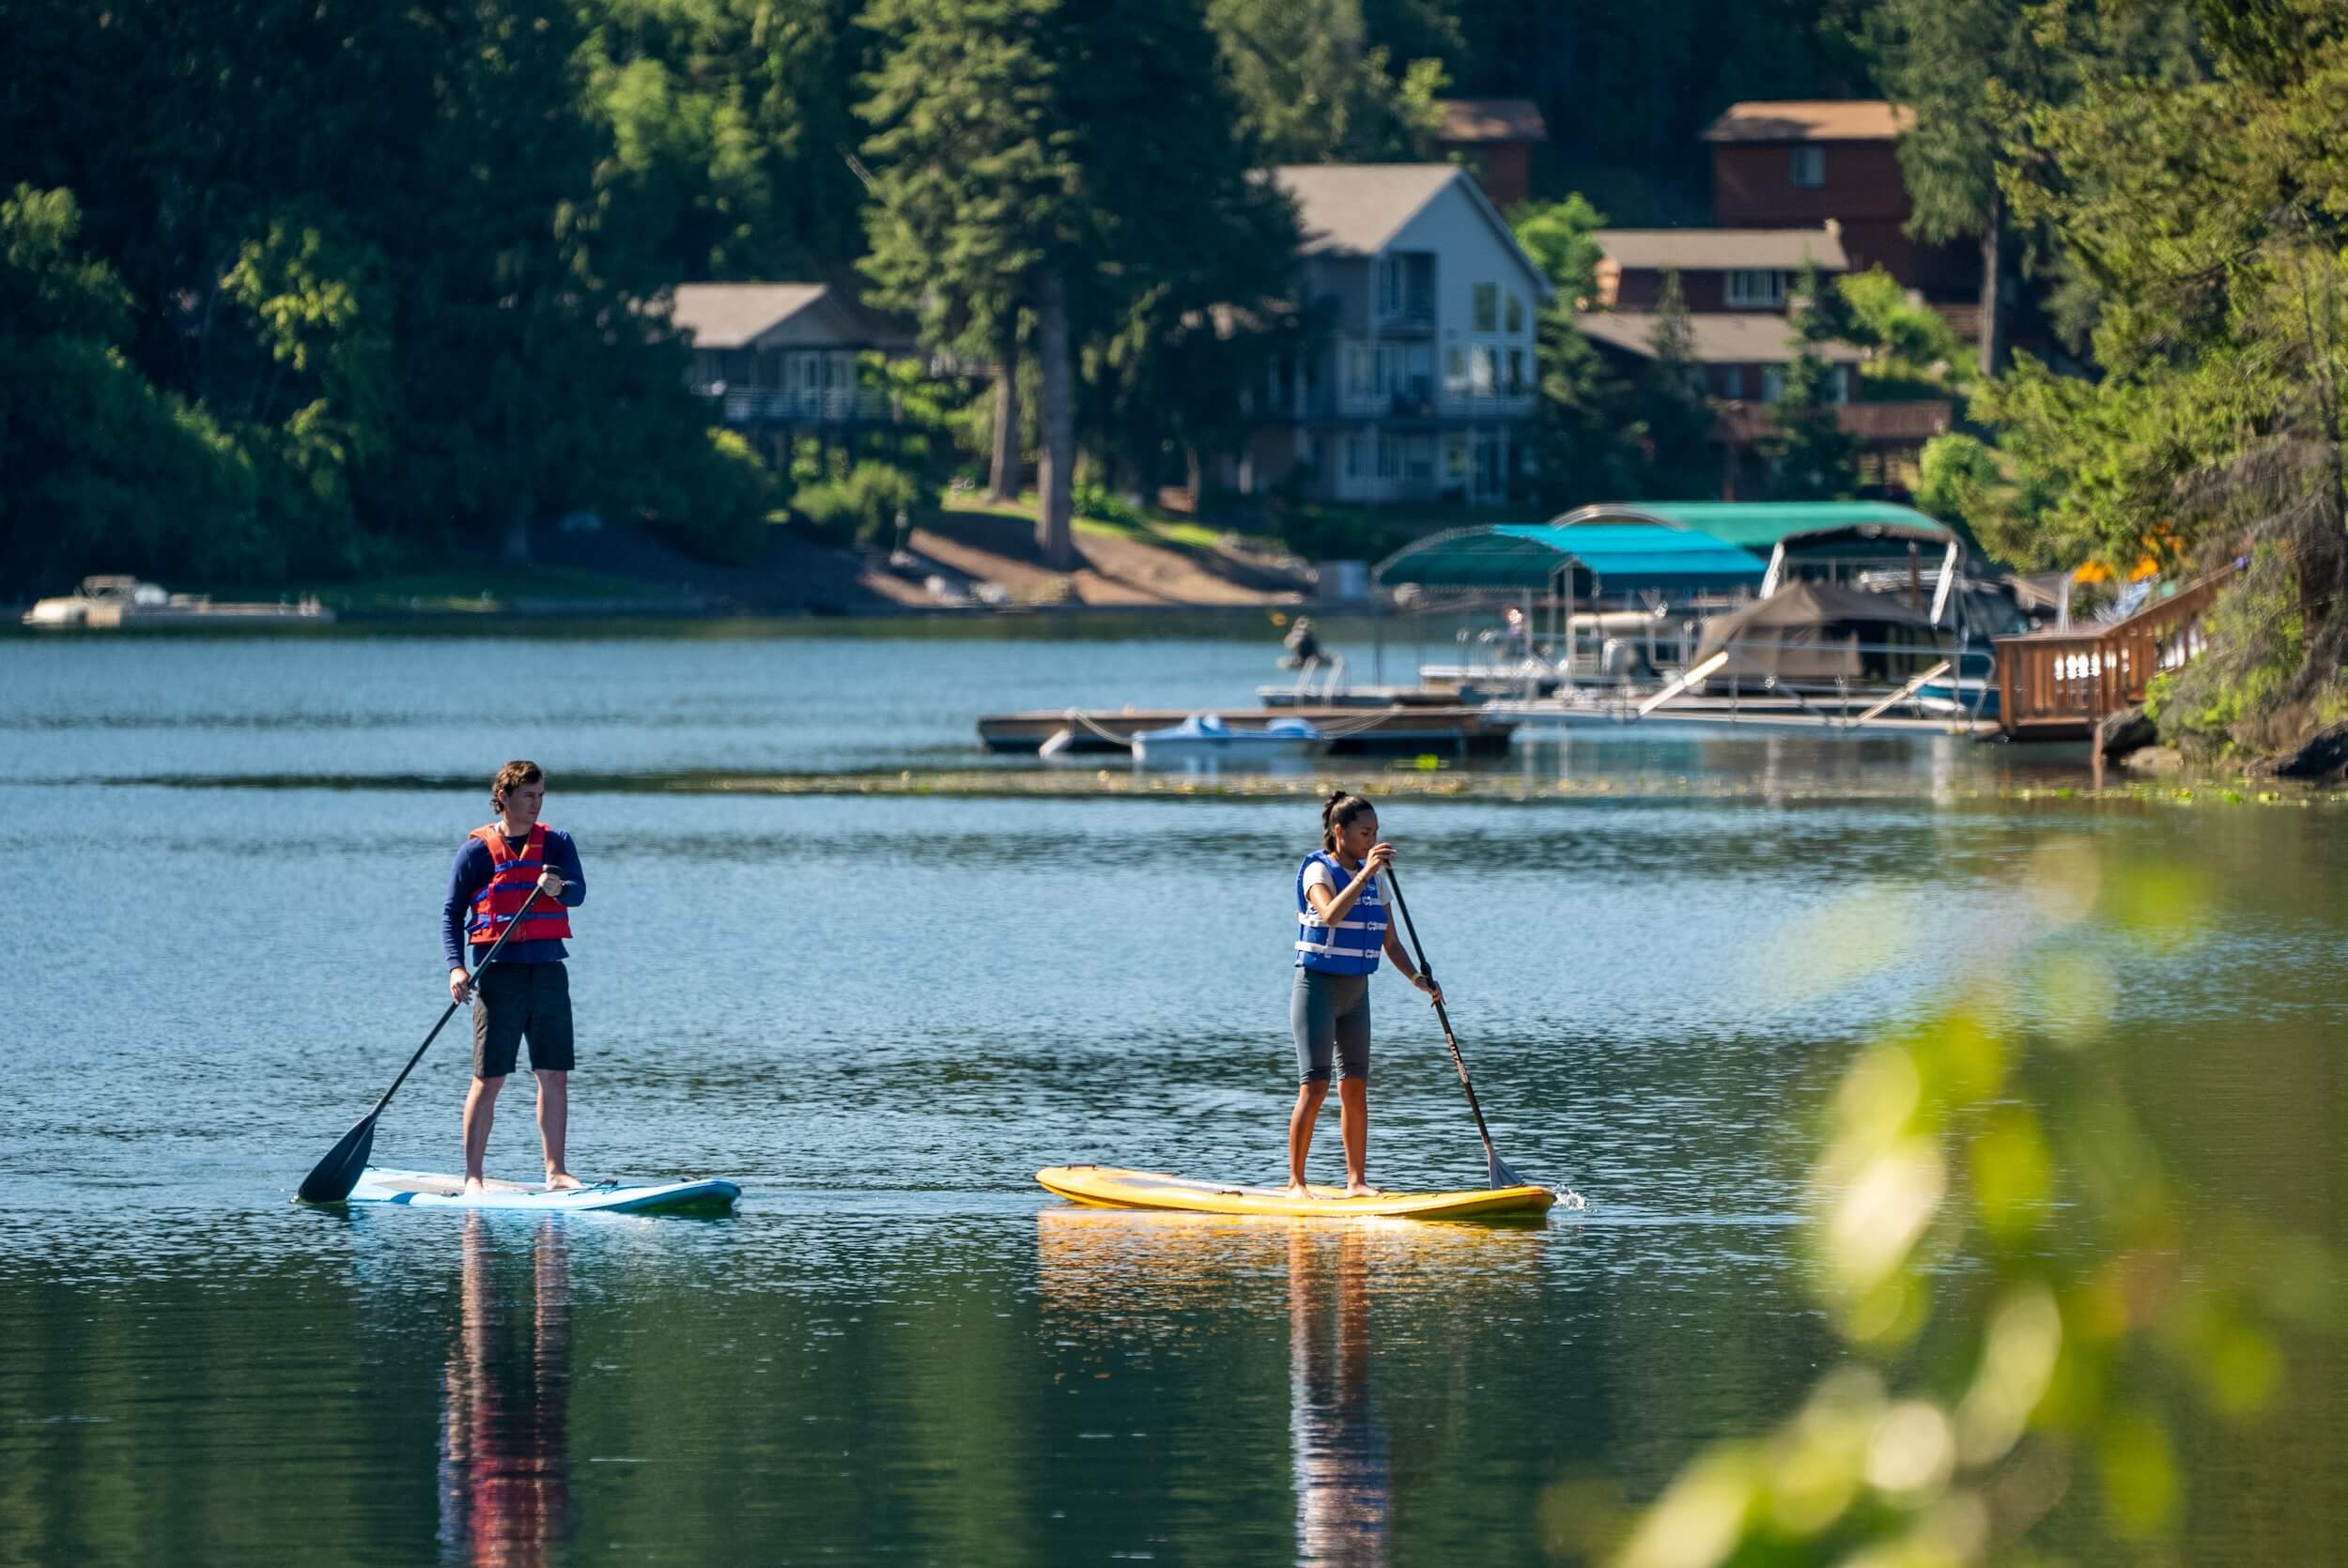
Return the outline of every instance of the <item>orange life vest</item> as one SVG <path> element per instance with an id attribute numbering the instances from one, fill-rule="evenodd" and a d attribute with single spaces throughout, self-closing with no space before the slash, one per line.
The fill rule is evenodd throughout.
<path id="1" fill-rule="evenodd" d="M 546 867 L 545 855 L 546 825 L 534 823 L 518 854 L 506 839 L 501 824 L 493 822 L 475 829 L 469 837 L 483 841 L 493 860 L 493 874 L 473 901 L 468 926 L 470 944 L 484 948 L 494 943 L 519 912 Z M 558 901 L 543 897 L 532 907 L 516 942 L 568 939 L 567 909 Z"/>

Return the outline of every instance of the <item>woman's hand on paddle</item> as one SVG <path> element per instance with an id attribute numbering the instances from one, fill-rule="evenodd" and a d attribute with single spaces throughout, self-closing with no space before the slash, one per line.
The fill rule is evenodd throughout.
<path id="1" fill-rule="evenodd" d="M 465 968 L 451 968 L 449 975 L 449 989 L 453 1005 L 460 1005 L 468 1000 L 471 988 L 471 976 Z"/>
<path id="2" fill-rule="evenodd" d="M 1412 983 L 1429 995 L 1432 1004 L 1439 1005 L 1445 1001 L 1440 986 L 1428 974 L 1421 972 L 1412 976 Z"/>
<path id="3" fill-rule="evenodd" d="M 566 885 L 564 880 L 553 869 L 549 869 L 543 871 L 537 883 L 537 889 L 548 898 L 559 899 Z"/>
<path id="4" fill-rule="evenodd" d="M 1364 865 L 1365 874 L 1374 874 L 1391 863 L 1395 857 L 1392 844 L 1382 842 L 1373 846 L 1365 858 Z"/>

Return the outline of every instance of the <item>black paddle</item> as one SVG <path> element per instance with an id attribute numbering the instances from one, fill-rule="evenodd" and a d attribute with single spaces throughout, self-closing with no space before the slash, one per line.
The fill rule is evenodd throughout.
<path id="1" fill-rule="evenodd" d="M 1480 1109 L 1444 1004 L 1439 1000 L 1432 1002 L 1477 1127 L 1488 1160 L 1489 1185 L 1495 1189 L 1531 1185 L 1519 1176 L 1497 1154 Z M 1383 873 L 1408 934 L 1421 974 L 1432 984 L 1434 978 L 1408 912 L 1392 865 L 1388 864 Z"/>
<path id="2" fill-rule="evenodd" d="M 315 1204 L 338 1204 L 347 1199 L 366 1167 L 378 1117 L 461 1004 L 453 1000 L 397 1077 L 368 1114 L 359 1120 L 312 1170 L 298 1189 L 298 1200 Z M 542 890 L 535 885 L 473 971 L 476 977 L 519 927 Z"/>

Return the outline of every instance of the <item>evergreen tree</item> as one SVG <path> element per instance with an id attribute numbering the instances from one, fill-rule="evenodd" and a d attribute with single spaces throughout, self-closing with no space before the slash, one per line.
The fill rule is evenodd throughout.
<path id="1" fill-rule="evenodd" d="M 869 270 L 888 300 L 920 313 L 928 336 L 940 346 L 1004 345 L 1023 318 L 1032 318 L 1042 447 L 1039 545 L 1063 570 L 1076 561 L 1070 530 L 1079 353 L 1094 376 L 1150 381 L 1135 357 L 1178 324 L 1217 306 L 1268 305 L 1284 288 L 1296 240 L 1293 214 L 1274 189 L 1251 176 L 1251 146 L 1228 131 L 1236 111 L 1197 0 L 876 0 L 867 23 L 896 39 L 864 111 L 878 129 L 869 145 L 876 165 Z M 1135 104 L 1179 104 L 1183 113 L 1135 115 Z M 1235 400 L 1236 386 L 1204 391 Z"/>
<path id="2" fill-rule="evenodd" d="M 1703 499 L 1720 496 L 1722 453 L 1716 440 L 1720 418 L 1704 386 L 1703 368 L 1696 357 L 1693 323 L 1676 268 L 1663 272 L 1651 339 L 1652 358 L 1639 381 L 1633 405 L 1649 456 L 1645 493 L 1657 499 Z"/>
<path id="3" fill-rule="evenodd" d="M 1776 499 L 1804 500 L 1847 500 L 1857 489 L 1858 441 L 1841 424 L 1833 380 L 1842 373 L 1824 355 L 1825 346 L 1838 338 L 1838 314 L 1815 265 L 1805 269 L 1791 298 L 1794 357 L 1784 371 L 1781 396 L 1770 408 L 1775 429 L 1762 448 L 1771 466 L 1770 491 Z"/>
<path id="4" fill-rule="evenodd" d="M 1598 500 L 1637 499 L 1648 493 L 1645 430 L 1636 418 L 1632 388 L 1610 369 L 1601 355 L 1576 328 L 1571 304 L 1560 296 L 1543 307 L 1537 320 L 1540 380 L 1532 438 L 1536 469 L 1531 484 L 1536 498 L 1552 514 Z"/>
<path id="5" fill-rule="evenodd" d="M 1398 62 L 1387 44 L 1373 39 L 1363 0 L 1208 0 L 1207 17 L 1229 70 L 1239 101 L 1238 129 L 1274 163 L 1411 161 L 1431 157 L 1442 116 L 1436 101 L 1448 81 L 1442 59 L 1435 54 Z M 1435 8 L 1402 6 L 1388 0 L 1381 19 L 1395 36 L 1422 48 L 1449 33 L 1448 20 Z"/>
<path id="6" fill-rule="evenodd" d="M 2032 0 L 1884 0 L 1869 24 L 1886 92 L 1915 115 L 1899 145 L 1899 159 L 1913 211 L 1908 232 L 1930 243 L 1977 238 L 1981 253 L 1979 370 L 1985 376 L 1997 374 L 2004 356 L 2004 275 L 2013 242 L 1997 174 L 2004 140 L 2020 116 L 2035 107 L 2071 100 L 2097 72 L 2182 79 L 2194 71 L 2187 15 L 2177 7 L 2099 7 Z"/>
<path id="7" fill-rule="evenodd" d="M 918 315 L 925 339 L 938 348 L 1014 361 L 1023 314 L 1034 314 L 1043 385 L 1043 494 L 1039 511 L 1038 544 L 1048 562 L 1063 570 L 1074 565 L 1069 488 L 1074 449 L 1066 271 L 1081 264 L 1092 234 L 1089 210 L 1077 195 L 1084 182 L 1058 97 L 1058 0 L 874 0 L 862 24 L 892 40 L 859 112 L 874 128 L 865 146 L 874 164 L 866 269 L 878 302 Z"/>

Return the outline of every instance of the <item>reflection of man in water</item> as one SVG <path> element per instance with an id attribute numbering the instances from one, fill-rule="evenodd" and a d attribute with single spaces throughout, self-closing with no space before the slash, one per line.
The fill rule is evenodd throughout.
<path id="1" fill-rule="evenodd" d="M 1372 1407 L 1369 1386 L 1369 1307 L 1365 1237 L 1351 1226 L 1336 1237 L 1301 1223 L 1290 1231 L 1289 1249 L 1291 1330 L 1291 1424 L 1297 1499 L 1297 1558 L 1300 1564 L 1383 1565 L 1389 1559 L 1391 1486 L 1385 1435 Z M 1335 1316 L 1320 1284 L 1334 1264 Z"/>
<path id="2" fill-rule="evenodd" d="M 442 1560 L 502 1567 L 543 1564 L 567 1531 L 568 1256 L 563 1223 L 552 1217 L 542 1222 L 532 1245 L 534 1305 L 526 1323 L 497 1288 L 491 1224 L 478 1211 L 466 1214 L 462 1258 L 461 1321 L 444 1380 L 444 1431 L 440 1464 Z"/>

